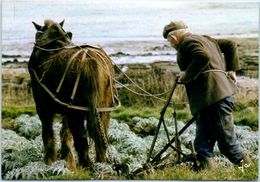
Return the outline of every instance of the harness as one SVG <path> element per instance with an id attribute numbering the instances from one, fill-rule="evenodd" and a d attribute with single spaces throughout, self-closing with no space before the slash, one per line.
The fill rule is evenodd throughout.
<path id="1" fill-rule="evenodd" d="M 227 77 L 231 77 L 230 76 L 232 73 L 232 71 L 226 71 L 218 69 L 211 69 L 203 71 L 198 74 L 196 75 L 198 76 L 195 76 L 194 80 L 198 78 L 197 77 L 201 75 L 202 74 L 213 72 L 219 72 L 225 74 Z"/>
<path id="2" fill-rule="evenodd" d="M 56 90 L 56 94 L 55 94 L 43 83 L 41 81 L 43 78 L 44 74 L 43 74 L 40 79 L 37 73 L 34 68 L 29 68 L 32 72 L 35 78 L 38 83 L 54 101 L 60 104 L 69 108 L 85 111 L 89 111 L 91 109 L 88 107 L 86 107 L 74 105 L 72 103 L 74 99 L 76 93 L 80 78 L 80 74 L 78 74 L 76 79 L 70 99 L 71 99 L 71 103 L 66 103 L 57 98 L 57 96 L 64 81 L 67 71 L 65 71 L 59 83 L 59 85 Z M 111 61 L 121 72 L 122 72 L 124 76 L 126 76 L 129 81 L 134 84 L 134 86 L 141 90 L 141 91 L 145 93 L 140 93 L 133 90 L 124 85 L 107 73 L 107 71 L 101 66 L 104 72 L 109 76 L 110 82 L 114 81 L 119 85 L 123 87 L 133 93 L 137 95 L 143 96 L 147 96 L 155 98 L 162 101 L 167 101 L 161 97 L 157 97 L 163 95 L 169 92 L 170 90 L 167 91 L 163 93 L 156 94 L 152 94 L 148 92 L 139 86 L 120 69 L 117 64 L 115 64 L 112 59 Z M 87 50 L 83 49 L 83 48 L 87 47 L 91 48 L 95 50 L 99 50 L 103 52 L 106 56 L 106 54 L 100 47 L 87 44 L 81 45 L 76 45 L 71 43 L 71 44 L 67 46 L 63 46 L 58 48 L 48 49 L 38 45 L 35 42 L 34 48 L 44 51 L 48 52 L 59 51 L 65 49 L 79 48 L 80 50 L 78 51 L 82 51 L 91 57 L 92 56 L 88 53 L 91 51 Z M 108 108 L 97 108 L 96 107 L 97 111 L 102 112 L 113 111 L 120 107 L 121 105 L 116 88 L 114 88 L 116 92 L 114 93 L 111 86 L 111 90 L 113 102 L 113 106 Z M 98 57 L 105 63 L 106 63 L 104 59 L 100 54 L 99 52 L 95 52 Z M 67 35 L 68 34 L 65 34 L 61 36 L 50 41 L 49 43 L 51 43 Z M 76 56 L 74 55 L 81 52 L 77 52 L 73 55 L 72 55 L 69 62 L 73 62 L 72 61 Z M 49 62 L 50 61 L 46 61 L 39 66 L 40 67 Z M 70 68 L 70 63 L 68 63 L 66 70 Z M 48 44 L 44 44 L 45 47 Z M 107 64 L 104 65 L 108 66 Z M 109 56 L 108 59 L 110 59 Z"/>
<path id="3" fill-rule="evenodd" d="M 73 61 L 79 54 L 83 52 L 82 60 L 86 59 L 86 55 L 92 56 L 88 53 L 90 51 L 88 50 L 82 49 L 86 47 L 97 49 L 101 51 L 100 47 L 93 46 L 85 44 L 86 45 L 77 46 L 79 45 L 64 47 L 53 49 L 47 49 L 40 47 L 36 45 L 34 47 L 41 50 L 50 52 L 53 51 L 58 51 L 64 49 L 80 48 L 78 51 L 71 56 L 63 74 L 56 90 L 56 91 L 55 95 L 44 83 L 42 83 L 43 76 L 44 78 L 44 72 L 41 78 L 40 79 L 38 75 L 34 68 L 29 68 L 32 72 L 37 82 L 46 92 L 53 100 L 59 104 L 68 108 L 73 109 L 84 111 L 90 111 L 89 107 L 80 106 L 72 104 L 75 98 L 75 97 L 79 83 L 81 74 L 81 72 L 78 73 L 72 91 L 70 98 L 70 103 L 66 103 L 66 102 L 60 100 L 57 96 L 58 95 L 65 80 L 65 78 L 71 65 Z M 111 107 L 105 107 L 107 108 L 99 107 L 101 108 L 96 108 L 97 112 L 108 112 L 113 111 L 120 107 L 121 105 L 117 92 L 113 93 L 113 89 L 111 86 L 111 93 L 113 102 Z M 106 73 L 109 77 L 110 85 L 112 85 L 112 77 L 101 65 L 101 67 Z M 102 56 L 97 52 L 96 52 L 98 57 L 105 63 L 106 63 Z M 42 65 L 47 63 L 49 61 L 42 63 L 39 67 L 43 66 Z M 105 64 L 107 68 L 107 66 L 109 65 Z"/>
<path id="4" fill-rule="evenodd" d="M 208 69 L 210 70 L 203 71 L 202 74 L 212 72 L 220 72 L 226 74 L 224 75 L 228 75 L 228 72 L 218 69 Z"/>

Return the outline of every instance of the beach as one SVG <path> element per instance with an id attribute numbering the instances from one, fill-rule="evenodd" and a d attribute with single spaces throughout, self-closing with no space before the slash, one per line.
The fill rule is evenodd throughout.
<path id="1" fill-rule="evenodd" d="M 114 64 L 127 74 L 131 79 L 135 80 L 138 84 L 152 93 L 159 93 L 171 88 L 175 75 L 179 73 L 179 68 L 176 62 L 176 53 L 166 41 L 124 41 L 120 42 L 109 43 L 101 45 L 111 58 Z M 238 93 L 236 99 L 239 103 L 244 104 L 250 102 L 256 103 L 258 99 L 258 39 L 256 38 L 241 38 L 229 37 L 229 39 L 233 40 L 237 43 L 238 47 L 239 64 L 240 68 L 237 72 L 238 78 Z M 3 94 L 2 101 L 8 103 L 11 97 L 16 99 L 17 91 L 22 90 L 23 96 L 17 98 L 21 99 L 21 103 L 28 102 L 25 100 L 32 101 L 30 90 L 30 79 L 27 66 L 28 65 L 29 55 L 27 56 L 16 54 L 14 55 L 3 55 L 6 60 L 2 65 L 2 86 Z M 122 75 L 121 71 L 116 71 L 116 79 L 124 84 L 129 84 Z M 129 91 L 125 90 L 123 95 L 130 95 Z M 17 90 L 12 94 L 15 94 L 10 96 L 10 90 Z M 187 99 L 180 97 L 180 103 Z M 158 89 L 159 90 L 154 90 L 153 86 Z"/>
<path id="2" fill-rule="evenodd" d="M 176 63 L 176 51 L 170 46 L 168 42 L 164 40 L 158 41 L 149 40 L 144 41 L 140 41 L 118 41 L 100 44 L 89 44 L 92 45 L 98 45 L 102 47 L 112 59 L 114 64 L 122 65 L 127 64 L 147 63 L 160 62 L 169 62 Z M 239 75 L 246 76 L 254 78 L 258 78 L 258 38 L 249 38 L 227 37 L 228 39 L 233 40 L 237 43 L 238 47 L 238 51 L 240 66 Z M 33 47 L 30 47 L 27 54 L 19 54 L 19 50 L 15 53 L 11 54 L 2 54 L 2 69 L 3 73 L 8 72 L 22 73 L 26 73 L 27 62 L 29 61 L 30 51 L 32 51 Z M 15 44 L 9 47 L 13 50 L 18 49 Z M 9 70 L 10 68 L 14 68 L 13 70 Z M 88 44 L 87 42 L 83 44 Z"/>

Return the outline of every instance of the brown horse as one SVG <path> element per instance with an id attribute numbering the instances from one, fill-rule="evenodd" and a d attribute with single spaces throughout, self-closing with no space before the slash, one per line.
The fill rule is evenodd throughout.
<path id="1" fill-rule="evenodd" d="M 44 147 L 44 159 L 45 163 L 50 164 L 56 160 L 55 142 L 54 133 L 52 126 L 55 114 L 58 113 L 63 116 L 63 125 L 60 133 L 62 146 L 61 149 L 61 158 L 66 159 L 70 168 L 75 168 L 75 161 L 71 150 L 73 138 L 75 148 L 78 154 L 79 164 L 85 167 L 91 166 L 88 150 L 89 146 L 88 141 L 88 135 L 95 141 L 96 159 L 97 162 L 106 162 L 106 149 L 108 145 L 108 128 L 110 117 L 110 112 L 113 108 L 115 92 L 114 85 L 114 70 L 111 60 L 103 50 L 102 48 L 87 45 L 79 46 L 74 45 L 71 41 L 72 33 L 63 31 L 63 26 L 64 20 L 60 23 L 56 23 L 51 20 L 45 20 L 43 27 L 33 22 L 37 31 L 35 39 L 35 45 L 29 61 L 29 71 L 31 78 L 32 89 L 38 115 L 42 123 L 42 135 Z"/>

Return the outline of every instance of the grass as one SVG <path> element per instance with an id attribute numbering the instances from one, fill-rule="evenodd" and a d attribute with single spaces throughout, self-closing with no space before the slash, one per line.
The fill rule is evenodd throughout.
<path id="1" fill-rule="evenodd" d="M 235 166 L 229 167 L 222 165 L 218 166 L 216 171 L 212 172 L 207 170 L 203 170 L 198 172 L 191 170 L 190 167 L 177 165 L 176 166 L 166 167 L 163 169 L 155 170 L 149 173 L 145 173 L 142 175 L 134 177 L 134 180 L 185 180 L 189 181 L 206 180 L 219 180 L 223 181 L 232 180 L 245 180 L 256 181 L 258 178 L 258 161 L 255 161 L 249 168 L 245 168 L 242 170 Z M 81 168 L 76 170 L 69 174 L 59 175 L 50 179 L 52 180 L 88 180 L 93 179 L 92 172 L 85 169 Z M 121 176 L 103 176 L 102 180 L 103 179 L 108 180 L 108 179 L 112 180 L 125 179 Z"/>
<path id="2" fill-rule="evenodd" d="M 132 119 L 132 118 L 136 116 L 144 118 L 154 117 L 159 119 L 160 117 L 160 113 L 163 107 L 163 105 L 156 105 L 158 106 L 150 107 L 145 107 L 137 106 L 127 107 L 123 106 L 121 107 L 117 110 L 111 113 L 111 117 L 121 121 L 126 122 Z M 258 107 L 246 107 L 240 110 L 234 110 L 233 113 L 234 117 L 234 121 L 236 125 L 247 126 L 251 127 L 254 131 L 258 130 Z M 185 108 L 183 109 L 177 109 L 176 112 L 176 116 L 178 120 L 181 120 L 186 121 L 193 117 L 192 116 L 189 110 L 189 108 Z M 173 116 L 173 112 L 174 110 L 172 106 L 169 106 L 165 114 L 165 118 L 172 118 Z"/>
<path id="3" fill-rule="evenodd" d="M 232 167 L 218 166 L 217 171 L 213 172 L 211 172 L 207 170 L 203 170 L 199 172 L 192 171 L 190 168 L 182 166 L 178 166 L 168 167 L 162 170 L 157 170 L 155 173 L 151 174 L 147 174 L 141 179 L 150 180 L 189 180 L 187 181 L 194 180 L 224 180 L 222 181 L 231 180 L 257 180 L 258 178 L 258 163 L 256 160 L 253 165 L 248 168 L 244 168 L 244 171 L 243 171 L 237 167 Z"/>
<path id="4" fill-rule="evenodd" d="M 36 114 L 36 110 L 34 105 L 2 105 L 2 128 L 6 129 L 10 129 L 14 130 L 15 129 L 13 123 L 13 119 L 14 119 L 22 114 L 28 114 L 32 116 Z"/>
<path id="5" fill-rule="evenodd" d="M 206 171 L 202 171 L 198 173 L 193 171 L 189 168 L 184 166 L 179 166 L 167 167 L 161 170 L 157 170 L 153 173 L 146 174 L 142 176 L 138 176 L 134 179 L 145 180 L 256 180 L 258 177 L 258 168 L 257 161 L 255 161 L 255 164 L 251 167 L 242 171 L 236 167 L 229 167 L 219 166 L 218 171 L 214 173 Z M 111 117 L 127 123 L 132 117 L 138 116 L 144 118 L 152 117 L 159 118 L 161 110 L 163 107 L 163 105 L 159 105 L 154 107 L 145 107 L 137 106 L 127 107 L 123 106 L 116 111 L 111 113 Z M 2 127 L 11 129 L 15 130 L 13 123 L 13 119 L 20 115 L 24 113 L 31 115 L 35 115 L 36 113 L 34 105 L 26 105 L 28 106 L 20 105 L 3 105 L 2 110 Z M 258 126 L 258 117 L 256 112 L 259 108 L 251 107 L 252 108 L 247 108 L 240 111 L 238 110 L 234 111 L 234 115 L 236 123 L 241 125 Z M 85 169 L 80 168 L 69 174 L 55 176 L 50 180 L 88 180 L 93 179 L 93 172 Z M 184 109 L 177 109 L 177 118 L 185 121 L 191 117 L 188 107 Z M 172 117 L 173 108 L 170 105 L 165 114 L 165 117 Z M 104 179 L 122 179 L 122 176 L 103 176 Z"/>
<path id="6" fill-rule="evenodd" d="M 4 73 L 6 74 L 2 74 L 2 79 L 4 79 L 8 80 L 16 78 L 23 79 L 29 79 L 30 77 L 28 73 Z"/>
<path id="7" fill-rule="evenodd" d="M 145 118 L 153 117 L 158 118 L 160 117 L 160 113 L 163 107 L 163 105 L 158 105 L 160 106 L 150 107 L 143 107 L 137 106 L 127 107 L 123 106 L 117 110 L 111 113 L 111 117 L 117 119 L 121 121 L 127 121 L 132 118 L 136 116 L 140 117 Z M 177 115 L 177 119 L 183 119 L 185 120 L 191 117 L 191 115 L 188 111 L 188 109 L 184 109 L 182 110 L 178 110 L 176 111 Z M 173 116 L 173 109 L 170 105 L 165 113 L 165 117 L 168 118 L 174 117 Z"/>
<path id="8" fill-rule="evenodd" d="M 145 118 L 153 117 L 158 118 L 160 117 L 160 113 L 164 105 L 159 105 L 151 107 L 137 106 L 136 105 L 130 107 L 122 106 L 117 110 L 111 113 L 111 117 L 115 119 L 119 120 L 123 122 L 127 122 L 136 116 L 140 117 Z M 25 105 L 8 105 L 4 104 L 6 105 L 2 105 L 2 128 L 12 128 L 12 120 L 22 114 L 36 115 L 35 104 Z M 249 126 L 254 130 L 258 130 L 258 107 L 249 107 L 239 110 L 234 110 L 233 115 L 234 113 L 235 123 L 238 125 L 245 125 Z M 182 120 L 186 121 L 192 117 L 188 108 L 181 109 L 176 110 L 177 115 L 176 116 L 178 120 Z M 171 104 L 167 109 L 165 114 L 165 118 L 172 118 L 174 109 Z"/>
<path id="9" fill-rule="evenodd" d="M 34 115 L 36 114 L 36 110 L 34 105 L 9 105 L 7 106 L 2 106 L 2 118 L 15 118 L 22 114 Z"/>
<path id="10" fill-rule="evenodd" d="M 188 167 L 180 166 L 167 167 L 161 170 L 157 170 L 153 173 L 146 174 L 142 176 L 137 177 L 137 179 L 144 180 L 256 180 L 258 177 L 258 168 L 257 161 L 255 161 L 255 165 L 247 169 L 243 173 L 240 169 L 233 167 L 229 167 L 219 166 L 217 173 L 215 173 L 204 171 L 197 173 L 191 170 Z M 133 117 L 137 116 L 144 118 L 154 117 L 158 119 L 165 102 L 156 102 L 152 99 L 138 96 L 123 90 L 119 91 L 119 96 L 123 105 L 120 109 L 111 113 L 111 117 L 124 122 L 128 123 Z M 15 130 L 12 120 L 22 114 L 36 115 L 36 112 L 33 100 L 28 89 L 24 88 L 17 90 L 10 87 L 2 88 L 2 128 L 6 128 Z M 233 113 L 236 125 L 245 125 L 249 126 L 254 130 L 258 130 L 258 104 L 254 103 L 248 104 L 243 104 L 245 103 L 236 106 Z M 89 180 L 93 178 L 92 172 L 81 168 L 72 173 L 64 175 L 55 176 L 52 180 Z M 159 93 L 164 91 L 161 86 L 165 87 L 165 82 L 160 83 L 158 88 L 158 82 L 150 82 L 148 75 L 145 82 L 151 84 L 145 89 L 152 93 Z M 186 121 L 191 118 L 190 109 L 186 106 L 178 107 L 177 108 L 177 119 Z M 178 103 L 184 103 L 186 102 L 184 89 L 180 87 L 177 88 L 173 99 Z M 165 115 L 166 118 L 172 118 L 173 106 L 170 104 Z M 122 179 L 122 177 L 103 176 L 104 179 Z M 167 86 L 166 90 L 170 88 L 171 84 L 169 84 L 170 86 Z M 154 80 L 159 80 L 158 78 L 154 78 Z"/>
<path id="11" fill-rule="evenodd" d="M 258 130 L 258 112 L 259 108 L 257 107 L 248 107 L 240 110 L 236 110 L 232 113 L 234 113 L 235 123 L 238 125 L 244 125 L 249 126 L 254 130 Z"/>
<path id="12" fill-rule="evenodd" d="M 85 180 L 89 180 L 93 178 L 92 175 L 92 173 L 90 171 L 83 168 L 80 168 L 68 174 L 58 175 L 51 178 L 51 180 Z M 50 180 L 49 178 L 44 179 L 46 180 Z"/>

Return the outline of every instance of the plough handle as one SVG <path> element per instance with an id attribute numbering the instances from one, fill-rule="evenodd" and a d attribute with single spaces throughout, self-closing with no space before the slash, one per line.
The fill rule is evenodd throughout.
<path id="1" fill-rule="evenodd" d="M 173 137 L 169 143 L 157 154 L 151 162 L 152 163 L 154 163 L 160 160 L 161 155 L 168 149 L 175 140 L 175 137 Z M 188 121 L 188 122 L 178 133 L 179 137 L 194 121 L 198 118 L 194 117 L 193 118 Z"/>
<path id="2" fill-rule="evenodd" d="M 168 106 L 169 106 L 172 96 L 176 87 L 178 83 L 178 77 L 176 77 L 174 84 L 171 91 L 168 99 L 165 104 L 165 105 L 160 113 L 160 117 L 156 132 L 154 137 L 153 140 L 149 153 L 148 152 L 147 162 L 150 162 L 151 155 L 154 148 L 155 143 L 157 139 L 158 135 L 161 125 L 162 122 L 164 122 L 164 115 Z"/>

